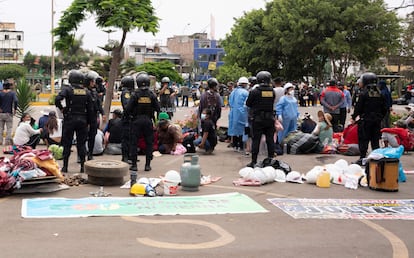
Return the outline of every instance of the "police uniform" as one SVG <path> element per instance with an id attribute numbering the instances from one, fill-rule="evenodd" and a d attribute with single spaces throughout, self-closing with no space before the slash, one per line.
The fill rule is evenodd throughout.
<path id="1" fill-rule="evenodd" d="M 381 122 L 387 111 L 386 101 L 384 96 L 381 93 L 377 85 L 376 75 L 372 73 L 366 73 L 361 76 L 363 87 L 359 95 L 352 117 L 355 120 L 359 115 L 358 126 L 358 142 L 360 153 L 360 159 L 356 163 L 362 165 L 362 159 L 366 157 L 369 142 L 371 142 L 371 147 L 373 150 L 379 148 L 379 142 L 381 135 Z"/>
<path id="2" fill-rule="evenodd" d="M 129 149 L 130 141 L 130 126 L 132 117 L 131 116 L 126 110 L 127 110 L 127 105 L 131 97 L 132 92 L 133 94 L 133 89 L 125 88 L 123 87 L 121 95 L 121 102 L 124 112 L 123 111 L 122 122 L 122 161 L 127 162 L 128 162 L 129 158 L 129 153 L 130 147 Z"/>
<path id="3" fill-rule="evenodd" d="M 175 92 L 173 88 L 169 86 L 167 86 L 164 90 L 160 92 L 160 100 L 161 112 L 165 112 L 169 115 L 170 119 L 173 117 L 174 108 L 172 99 L 171 98 L 171 94 Z"/>
<path id="4" fill-rule="evenodd" d="M 92 160 L 93 158 L 93 151 L 95 143 L 95 137 L 97 133 L 98 125 L 99 127 L 98 122 L 99 114 L 105 115 L 102 107 L 102 103 L 99 97 L 99 95 L 96 88 L 92 87 L 93 88 L 89 88 L 92 98 L 92 110 L 93 108 L 92 115 L 93 115 L 90 126 L 89 125 L 88 138 L 88 160 Z"/>
<path id="5" fill-rule="evenodd" d="M 266 72 L 264 73 L 268 73 L 266 80 L 262 80 L 263 72 L 259 72 L 256 76 L 258 80 L 259 86 L 250 91 L 249 95 L 246 101 L 246 106 L 251 109 L 252 119 L 252 161 L 246 166 L 254 167 L 257 162 L 258 155 L 261 136 L 263 133 L 266 137 L 266 141 L 268 153 L 268 158 L 273 158 L 274 154 L 274 135 L 275 131 L 274 122 L 274 111 L 273 107 L 275 96 L 273 89 L 270 85 L 270 73 Z"/>
<path id="6" fill-rule="evenodd" d="M 71 147 L 73 139 L 74 131 L 76 134 L 76 140 L 77 150 L 80 158 L 81 168 L 80 172 L 83 172 L 83 166 L 85 161 L 86 149 L 85 145 L 87 138 L 88 129 L 87 129 L 92 117 L 92 96 L 88 89 L 81 86 L 83 81 L 77 80 L 75 82 L 71 81 L 71 74 L 69 74 L 69 82 L 72 84 L 63 88 L 56 97 L 55 102 L 56 107 L 60 109 L 64 116 L 62 134 L 63 156 L 63 163 L 62 172 L 68 172 L 68 162 L 71 151 Z M 79 71 L 71 71 L 72 76 L 82 76 Z M 67 106 L 63 107 L 61 101 L 65 100 Z"/>
<path id="7" fill-rule="evenodd" d="M 152 157 L 154 137 L 153 132 L 153 124 L 152 119 L 155 112 L 160 113 L 160 106 L 156 96 L 148 87 L 139 87 L 132 95 L 126 107 L 126 111 L 132 116 L 132 119 L 130 128 L 131 143 L 133 144 L 129 151 L 132 162 L 131 170 L 137 171 L 137 143 L 140 136 L 143 135 L 145 140 L 146 148 L 146 158 L 145 171 L 151 170 L 150 164 Z"/>

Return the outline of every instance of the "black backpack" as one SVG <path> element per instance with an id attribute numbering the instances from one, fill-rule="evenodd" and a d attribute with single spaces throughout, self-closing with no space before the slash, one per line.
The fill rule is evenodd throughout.
<path id="1" fill-rule="evenodd" d="M 183 138 L 182 145 L 187 149 L 187 153 L 195 153 L 196 151 L 196 150 L 195 146 L 193 142 L 195 139 L 195 133 L 193 132 L 191 132 Z"/>

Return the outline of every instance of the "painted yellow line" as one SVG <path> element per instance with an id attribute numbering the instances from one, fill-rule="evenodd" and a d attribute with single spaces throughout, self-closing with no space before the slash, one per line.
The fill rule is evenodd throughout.
<path id="1" fill-rule="evenodd" d="M 365 224 L 371 228 L 375 230 L 388 239 L 392 246 L 393 252 L 393 257 L 396 258 L 407 258 L 409 257 L 409 253 L 407 248 L 403 241 L 394 234 L 391 232 L 375 223 L 374 223 L 369 220 L 358 220 L 361 222 Z"/>
<path id="2" fill-rule="evenodd" d="M 175 220 L 162 221 L 156 220 L 145 219 L 137 217 L 121 217 L 125 220 L 140 223 L 163 224 L 173 224 L 182 223 L 204 226 L 209 228 L 221 236 L 220 237 L 212 241 L 193 244 L 183 244 L 167 242 L 157 241 L 150 238 L 137 238 L 137 241 L 143 244 L 154 247 L 158 248 L 188 250 L 200 249 L 215 248 L 226 245 L 234 241 L 235 237 L 219 226 L 215 224 L 203 221 L 197 220 L 187 220 L 183 219 Z"/>

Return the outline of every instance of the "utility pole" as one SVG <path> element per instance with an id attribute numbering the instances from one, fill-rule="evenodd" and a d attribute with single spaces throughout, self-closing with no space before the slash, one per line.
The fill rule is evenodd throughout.
<path id="1" fill-rule="evenodd" d="M 51 19 L 51 74 L 50 81 L 51 91 L 52 97 L 55 93 L 55 85 L 54 81 L 55 75 L 55 66 L 54 47 L 54 37 L 53 33 L 54 27 L 54 13 L 55 15 L 54 8 L 54 0 L 51 0 L 51 10 L 52 14 Z"/>

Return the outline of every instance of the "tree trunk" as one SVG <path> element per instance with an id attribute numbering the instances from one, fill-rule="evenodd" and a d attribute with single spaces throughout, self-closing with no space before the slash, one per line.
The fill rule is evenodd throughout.
<path id="1" fill-rule="evenodd" d="M 110 67 L 108 82 L 104 104 L 104 111 L 108 121 L 109 121 L 109 115 L 113 97 L 115 80 L 117 79 L 119 71 L 119 69 L 121 61 L 121 51 L 122 51 L 126 36 L 127 31 L 123 31 L 122 39 L 119 45 L 114 47 L 112 51 L 112 59 Z M 103 123 L 102 127 L 106 126 Z"/>

